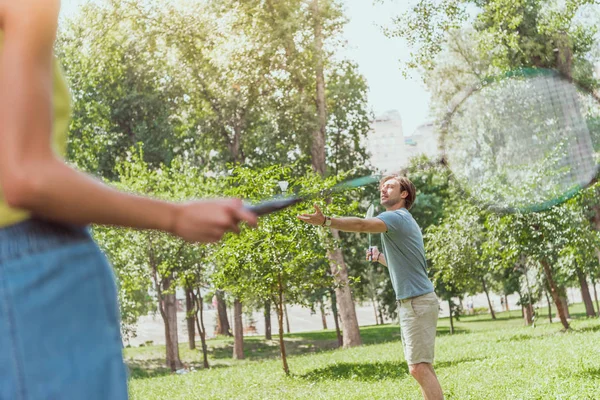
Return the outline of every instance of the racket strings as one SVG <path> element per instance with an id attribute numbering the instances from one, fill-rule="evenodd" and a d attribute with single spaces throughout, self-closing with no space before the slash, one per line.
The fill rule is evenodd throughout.
<path id="1" fill-rule="evenodd" d="M 560 166 L 569 172 L 563 177 L 562 186 L 567 187 L 576 184 L 583 186 L 593 178 L 595 171 L 594 153 L 589 129 L 587 123 L 587 110 L 583 106 L 584 98 L 571 83 L 562 79 L 544 79 L 550 93 L 555 114 L 559 116 L 558 120 L 561 124 L 560 129 L 566 145 L 566 156 L 560 160 Z"/>
<path id="2" fill-rule="evenodd" d="M 600 121 L 600 112 L 597 102 L 567 81 L 552 73 L 528 78 L 512 78 L 494 82 L 470 94 L 451 115 L 450 121 L 446 123 L 445 154 L 448 165 L 461 185 L 482 201 L 506 207 L 525 207 L 554 200 L 575 189 L 586 185 L 593 179 L 597 171 L 593 140 L 596 132 L 590 132 L 589 121 Z"/>

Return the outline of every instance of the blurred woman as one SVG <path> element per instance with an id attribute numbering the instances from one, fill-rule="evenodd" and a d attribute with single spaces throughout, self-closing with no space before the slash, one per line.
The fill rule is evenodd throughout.
<path id="1" fill-rule="evenodd" d="M 89 235 L 86 225 L 96 223 L 169 232 L 191 242 L 216 242 L 228 231 L 239 232 L 239 223 L 256 224 L 256 216 L 246 211 L 239 199 L 220 199 L 177 204 L 119 192 L 68 166 L 63 162 L 69 114 L 69 93 L 53 55 L 60 5 L 60 0 L 0 0 L 0 399 L 127 399 L 126 370 L 123 361 L 116 290 L 113 273 L 104 256 Z"/>

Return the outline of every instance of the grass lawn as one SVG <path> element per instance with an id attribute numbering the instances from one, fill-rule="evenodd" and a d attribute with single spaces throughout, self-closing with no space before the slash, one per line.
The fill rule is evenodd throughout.
<path id="1" fill-rule="evenodd" d="M 419 387 L 410 376 L 402 352 L 398 324 L 360 328 L 364 346 L 347 350 L 336 349 L 335 332 L 331 330 L 285 335 L 291 376 L 283 374 L 277 340 L 267 342 L 261 337 L 245 338 L 245 361 L 232 361 L 232 340 L 228 338 L 209 340 L 211 370 L 201 370 L 201 352 L 189 350 L 187 344 L 180 345 L 181 359 L 197 370 L 184 375 L 173 375 L 162 367 L 165 354 L 164 346 L 156 346 L 125 349 L 125 356 L 131 369 L 130 391 L 132 399 L 420 399 Z M 456 334 L 449 335 L 449 319 L 439 319 L 435 366 L 447 399 L 600 399 L 600 318 L 585 319 L 582 303 L 570 307 L 572 332 L 563 333 L 556 317 L 552 325 L 542 309 L 536 328 L 524 327 L 519 311 L 500 313 L 494 322 L 489 315 L 465 316 L 455 323 Z"/>

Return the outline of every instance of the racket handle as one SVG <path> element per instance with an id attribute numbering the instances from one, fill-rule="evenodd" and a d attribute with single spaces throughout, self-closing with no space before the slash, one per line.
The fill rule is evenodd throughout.
<path id="1" fill-rule="evenodd" d="M 251 212 L 258 216 L 261 216 L 276 212 L 299 203 L 303 201 L 303 199 L 298 197 L 292 197 L 288 198 L 272 200 L 263 202 L 253 205 L 248 205 L 244 207 Z"/>

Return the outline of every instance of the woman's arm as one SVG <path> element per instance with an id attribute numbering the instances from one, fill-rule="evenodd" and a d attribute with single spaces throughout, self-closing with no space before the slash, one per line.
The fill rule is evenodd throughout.
<path id="1" fill-rule="evenodd" d="M 238 222 L 247 221 L 255 225 L 256 217 L 244 209 L 241 201 L 236 199 L 206 201 L 176 204 L 128 194 L 113 189 L 92 178 L 69 167 L 56 156 L 51 148 L 53 77 L 53 46 L 56 34 L 60 2 L 56 0 L 0 0 L 0 22 L 4 37 L 0 58 L 0 183 L 4 199 L 12 207 L 26 210 L 35 215 L 64 222 L 80 224 L 94 223 L 125 226 L 143 229 L 157 229 L 170 232 L 190 241 L 209 242 L 219 240 L 226 231 L 238 231 Z"/>

